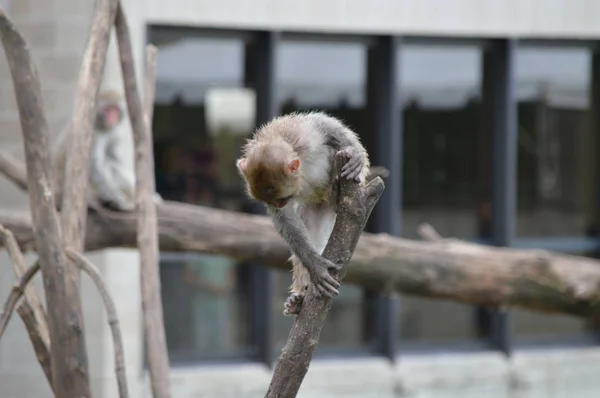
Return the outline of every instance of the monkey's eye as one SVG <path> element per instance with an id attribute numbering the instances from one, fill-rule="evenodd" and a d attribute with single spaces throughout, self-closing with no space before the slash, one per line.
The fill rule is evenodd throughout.
<path id="1" fill-rule="evenodd" d="M 272 195 L 275 191 L 275 190 L 274 186 L 267 186 L 262 190 L 265 195 Z"/>

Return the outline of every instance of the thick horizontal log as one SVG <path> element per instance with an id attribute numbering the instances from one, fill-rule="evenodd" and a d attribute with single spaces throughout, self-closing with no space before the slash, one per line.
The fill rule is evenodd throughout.
<path id="1" fill-rule="evenodd" d="M 419 296 L 444 299 L 466 303 L 494 306 L 502 305 L 522 307 L 540 311 L 570 314 L 577 316 L 600 316 L 600 262 L 587 258 L 536 250 L 518 250 L 488 247 L 450 239 L 428 242 L 395 238 L 388 235 L 363 233 L 357 246 L 344 281 L 379 291 L 404 293 Z M 289 250 L 266 217 L 213 209 L 174 202 L 164 202 L 158 209 L 159 243 L 162 251 L 184 251 L 226 254 L 240 260 L 246 260 L 288 270 Z M 86 248 L 91 251 L 109 247 L 136 247 L 136 223 L 135 214 L 89 212 Z M 26 214 L 0 210 L 0 223 L 12 230 L 20 244 L 26 249 L 33 249 L 33 238 L 30 219 Z"/>

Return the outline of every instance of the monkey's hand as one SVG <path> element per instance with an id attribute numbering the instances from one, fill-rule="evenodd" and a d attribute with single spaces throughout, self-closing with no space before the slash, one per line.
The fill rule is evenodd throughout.
<path id="1" fill-rule="evenodd" d="M 360 151 L 354 147 L 348 146 L 339 151 L 347 157 L 347 161 L 342 168 L 341 177 L 345 177 L 349 180 L 355 180 L 356 182 L 360 182 L 360 176 L 362 172 L 364 165 L 364 160 L 362 155 Z"/>
<path id="2" fill-rule="evenodd" d="M 308 262 L 304 262 L 305 266 L 308 270 L 313 284 L 318 292 L 322 295 L 331 298 L 339 294 L 340 283 L 330 274 L 330 270 L 338 271 L 341 269 L 341 265 L 336 264 L 319 255 L 317 255 Z"/>

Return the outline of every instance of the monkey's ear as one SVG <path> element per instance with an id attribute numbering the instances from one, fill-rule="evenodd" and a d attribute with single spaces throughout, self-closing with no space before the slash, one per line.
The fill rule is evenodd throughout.
<path id="1" fill-rule="evenodd" d="M 285 168 L 285 172 L 288 176 L 289 175 L 296 173 L 298 171 L 300 164 L 300 159 L 296 158 L 289 162 Z"/>
<path id="2" fill-rule="evenodd" d="M 247 166 L 247 162 L 246 158 L 240 158 L 236 161 L 236 165 L 242 174 L 246 175 Z"/>

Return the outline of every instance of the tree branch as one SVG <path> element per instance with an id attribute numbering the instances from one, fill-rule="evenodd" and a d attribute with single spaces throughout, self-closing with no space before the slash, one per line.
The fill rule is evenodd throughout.
<path id="1" fill-rule="evenodd" d="M 119 5 L 115 22 L 121 66 L 129 114 L 133 132 L 135 148 L 137 228 L 137 240 L 140 251 L 142 295 L 142 302 L 150 377 L 153 398 L 170 398 L 170 370 L 164 325 L 160 285 L 157 224 L 154 197 L 155 190 L 152 139 L 150 124 L 151 109 L 154 103 L 156 48 L 152 46 L 148 48 L 146 74 L 146 111 L 143 110 L 137 86 L 129 29 L 122 5 Z"/>
<path id="2" fill-rule="evenodd" d="M 19 188 L 23 191 L 27 191 L 28 187 L 27 174 L 24 165 L 20 162 L 13 156 L 6 152 L 0 151 L 0 174 L 3 174 L 7 179 L 15 184 Z"/>
<path id="3" fill-rule="evenodd" d="M 109 325 L 113 339 L 115 362 L 115 370 L 118 386 L 119 398 L 128 398 L 129 396 L 127 384 L 127 380 L 125 370 L 125 359 L 122 336 L 121 332 L 115 304 L 101 275 L 97 268 L 88 260 L 82 255 L 70 249 L 66 249 L 67 256 L 82 270 L 91 278 L 102 298 L 106 310 Z"/>
<path id="4" fill-rule="evenodd" d="M 600 262 L 589 258 L 539 250 L 521 250 L 480 245 L 447 238 L 435 243 L 397 238 L 384 234 L 362 233 L 343 282 L 382 292 L 392 291 L 417 296 L 450 300 L 467 304 L 486 306 L 510 305 L 539 311 L 568 314 L 583 317 L 600 316 L 600 270 Z M 158 228 L 161 251 L 210 253 L 226 255 L 243 262 L 254 262 L 289 272 L 289 249 L 278 235 L 267 217 L 167 201 L 158 207 Z M 95 250 L 114 247 L 136 247 L 136 215 L 110 212 L 99 215 L 90 211 L 86 240 L 86 250 Z M 0 223 L 11 230 L 21 246 L 30 250 L 34 249 L 31 221 L 25 213 L 0 209 Z"/>
<path id="5" fill-rule="evenodd" d="M 291 329 L 288 339 L 275 366 L 272 378 L 266 397 L 271 398 L 281 397 L 292 398 L 296 396 L 310 364 L 313 353 L 318 343 L 323 325 L 333 300 L 326 297 L 318 296 L 312 285 L 303 301 L 300 312 L 296 317 Z M 361 234 L 373 208 L 384 190 L 384 184 L 381 178 L 376 177 L 363 189 L 352 181 L 340 178 L 340 195 L 336 222 L 330 238 L 323 252 L 323 256 L 334 263 L 344 265 L 336 279 L 341 280 L 345 275 L 347 267 Z M 344 162 L 344 157 L 337 154 L 336 159 L 336 169 L 339 176 Z"/>
<path id="6" fill-rule="evenodd" d="M 0 315 L 0 338 L 1 338 L 12 315 L 17 304 L 29 282 L 40 268 L 39 262 L 37 262 L 24 273 L 19 282 L 14 285 L 4 305 L 2 313 Z"/>
<path id="7" fill-rule="evenodd" d="M 40 298 L 34 286 L 29 284 L 24 291 L 24 299 L 17 310 L 21 317 L 25 325 L 33 345 L 36 355 L 52 389 L 53 389 L 51 374 L 50 357 L 49 355 L 50 339 L 46 315 Z M 27 271 L 27 266 L 22 253 L 12 233 L 0 224 L 0 234 L 11 259 L 16 277 L 20 279 Z"/>
<path id="8" fill-rule="evenodd" d="M 92 145 L 92 129 L 95 117 L 96 99 L 103 76 L 111 30 L 114 23 L 118 0 L 96 0 L 88 38 L 79 73 L 77 90 L 75 98 L 64 168 L 64 186 L 59 188 L 62 195 L 61 210 L 62 238 L 66 245 L 78 251 L 82 250 L 84 246 L 87 217 L 89 168 Z M 81 301 L 79 292 L 80 270 L 68 261 L 60 264 L 64 273 L 63 292 L 68 303 L 64 309 L 69 315 L 69 322 L 60 327 L 67 334 L 60 338 L 63 360 L 61 366 L 64 370 L 58 370 L 55 375 L 58 384 L 65 385 L 57 390 L 57 396 L 90 396 L 88 366 Z M 34 207 L 36 202 L 31 202 Z"/>
<path id="9" fill-rule="evenodd" d="M 81 331 L 73 317 L 76 312 L 79 294 L 73 298 L 69 296 L 64 284 L 63 265 L 66 259 L 62 247 L 60 227 L 53 195 L 51 190 L 50 165 L 48 153 L 48 128 L 37 69 L 32 59 L 28 44 L 10 19 L 0 9 L 0 34 L 10 69 L 22 127 L 26 160 L 28 187 L 34 230 L 33 237 L 42 269 L 46 295 L 50 318 L 50 335 L 53 384 L 56 396 L 89 396 L 89 386 L 85 361 L 80 362 L 81 358 L 85 358 L 85 347 L 81 338 Z"/>
<path id="10" fill-rule="evenodd" d="M 51 360 L 49 346 L 49 341 L 47 340 L 47 336 L 43 336 L 40 332 L 41 330 L 37 321 L 35 312 L 32 306 L 25 299 L 17 309 L 17 311 L 24 323 L 27 330 L 38 360 L 43 370 L 51 389 L 54 390 L 52 383 L 52 377 Z"/>

